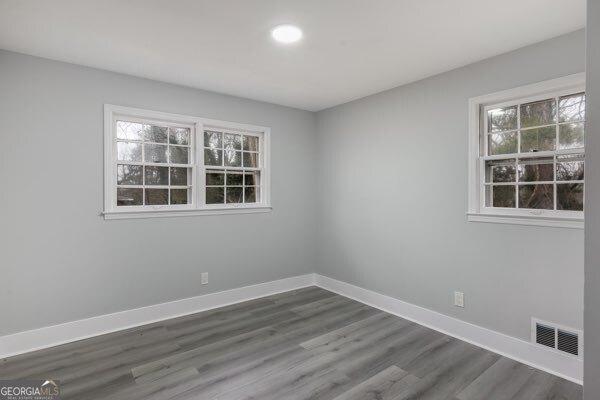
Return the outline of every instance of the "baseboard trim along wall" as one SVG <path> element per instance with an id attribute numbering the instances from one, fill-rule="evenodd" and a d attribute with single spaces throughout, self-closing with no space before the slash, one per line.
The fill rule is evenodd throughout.
<path id="1" fill-rule="evenodd" d="M 564 355 L 553 350 L 543 348 L 535 344 L 488 329 L 351 284 L 317 274 L 309 274 L 283 279 L 144 307 L 17 333 L 0 337 L 0 358 L 7 357 L 134 327 L 216 308 L 313 285 L 320 287 L 430 328 L 531 366 L 577 383 L 582 385 L 583 369 L 583 361 L 575 357 Z"/>
<path id="2" fill-rule="evenodd" d="M 314 285 L 314 274 L 308 274 L 212 293 L 173 301 L 74 321 L 61 324 L 17 333 L 0 337 L 0 358 L 5 358 L 11 356 L 55 346 L 100 335 L 144 325 L 164 320 L 221 307 L 274 294 Z"/>
<path id="3" fill-rule="evenodd" d="M 546 349 L 536 344 L 476 325 L 421 307 L 351 284 L 317 274 L 315 274 L 315 285 L 411 321 L 499 354 L 525 364 L 579 384 L 583 382 L 583 360 L 569 355 L 559 353 L 551 349 Z"/>

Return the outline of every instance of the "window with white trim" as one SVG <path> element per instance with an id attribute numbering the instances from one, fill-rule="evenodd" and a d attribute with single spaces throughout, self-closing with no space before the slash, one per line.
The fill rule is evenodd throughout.
<path id="1" fill-rule="evenodd" d="M 243 133 L 222 129 L 210 129 L 204 131 L 204 162 L 206 169 L 206 204 L 222 204 L 239 203 L 252 204 L 260 201 L 261 189 L 261 168 L 260 163 L 261 155 L 260 136 L 254 133 L 242 132 Z"/>
<path id="2" fill-rule="evenodd" d="M 478 129 L 476 163 L 477 171 L 471 171 L 477 178 L 477 206 L 470 205 L 470 215 L 520 217 L 520 221 L 544 220 L 543 225 L 561 225 L 561 221 L 581 222 L 583 218 L 584 198 L 584 159 L 585 95 L 583 84 L 573 85 L 573 79 L 557 80 L 508 91 L 519 97 L 503 99 L 501 92 L 471 106 L 477 106 Z M 552 87 L 552 83 L 561 83 L 567 87 Z"/>
<path id="3" fill-rule="evenodd" d="M 116 148 L 116 157 L 115 161 L 116 171 L 116 207 L 171 206 L 179 206 L 192 204 L 192 168 L 194 160 L 191 150 L 194 127 L 160 121 L 147 120 L 136 118 L 121 117 L 115 121 L 116 136 L 115 140 Z"/>
<path id="4" fill-rule="evenodd" d="M 148 216 L 189 215 L 207 213 L 252 212 L 269 209 L 269 175 L 268 166 L 269 128 L 158 112 L 105 105 L 105 209 L 104 214 L 106 218 L 120 218 Z"/>

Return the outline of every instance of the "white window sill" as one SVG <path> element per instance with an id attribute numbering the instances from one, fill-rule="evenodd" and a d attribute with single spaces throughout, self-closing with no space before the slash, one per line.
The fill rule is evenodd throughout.
<path id="1" fill-rule="evenodd" d="M 467 214 L 467 221 L 472 222 L 497 223 L 506 224 L 524 225 L 535 226 L 556 227 L 576 229 L 584 229 L 584 218 L 568 217 L 546 216 L 524 215 L 513 215 L 486 213 L 475 213 L 471 212 Z"/>
<path id="2" fill-rule="evenodd" d="M 273 211 L 271 206 L 258 206 L 256 207 L 241 207 L 219 208 L 193 209 L 163 210 L 130 210 L 103 212 L 102 215 L 105 220 L 124 219 L 159 218 L 164 217 L 201 216 L 208 215 L 242 214 L 259 213 L 265 213 Z"/>

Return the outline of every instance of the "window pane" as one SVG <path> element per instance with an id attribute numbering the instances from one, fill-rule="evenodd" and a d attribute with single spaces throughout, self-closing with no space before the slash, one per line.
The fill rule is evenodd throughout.
<path id="1" fill-rule="evenodd" d="M 507 132 L 505 133 L 496 133 L 488 135 L 489 155 L 508 154 L 517 153 L 517 149 L 518 141 L 517 132 Z"/>
<path id="2" fill-rule="evenodd" d="M 226 190 L 226 202 L 229 203 L 242 203 L 243 199 L 243 188 L 241 187 L 227 187 Z"/>
<path id="3" fill-rule="evenodd" d="M 530 159 L 521 159 L 518 163 L 518 173 L 520 182 L 549 181 L 554 181 L 554 163 L 553 158 L 532 158 Z"/>
<path id="4" fill-rule="evenodd" d="M 239 186 L 243 185 L 243 174 L 241 173 L 227 173 L 226 176 L 226 185 L 231 186 Z"/>
<path id="5" fill-rule="evenodd" d="M 243 148 L 244 150 L 255 151 L 259 151 L 259 138 L 255 136 L 244 136 L 243 139 Z"/>
<path id="6" fill-rule="evenodd" d="M 171 167 L 170 170 L 170 185 L 177 186 L 184 186 L 188 185 L 188 169 L 186 168 L 177 168 Z"/>
<path id="7" fill-rule="evenodd" d="M 564 96 L 559 98 L 559 122 L 566 122 L 585 121 L 585 93 L 573 94 L 575 95 Z"/>
<path id="8" fill-rule="evenodd" d="M 212 149 L 205 149 L 204 152 L 204 159 L 205 165 L 222 166 L 223 162 L 223 152 L 222 150 Z"/>
<path id="9" fill-rule="evenodd" d="M 584 147 L 584 123 L 574 123 L 570 124 L 563 124 L 559 125 L 559 148 L 562 149 L 580 148 Z"/>
<path id="10" fill-rule="evenodd" d="M 190 145 L 190 128 L 169 128 L 169 143 L 173 144 L 184 145 Z"/>
<path id="11" fill-rule="evenodd" d="M 229 150 L 225 150 L 224 152 L 224 156 L 225 166 L 241 167 L 242 158 L 241 155 L 242 155 L 241 151 Z"/>
<path id="12" fill-rule="evenodd" d="M 150 125 L 144 125 L 144 140 L 152 142 L 165 143 L 167 142 L 167 127 L 162 127 Z"/>
<path id="13" fill-rule="evenodd" d="M 143 125 L 139 123 L 136 123 L 124 121 L 117 121 L 117 139 L 136 140 L 142 140 Z"/>
<path id="14" fill-rule="evenodd" d="M 169 150 L 170 154 L 170 163 L 175 164 L 188 164 L 189 160 L 189 147 L 174 146 L 170 146 Z"/>
<path id="15" fill-rule="evenodd" d="M 204 146 L 210 148 L 214 149 L 217 148 L 222 148 L 222 133 L 218 132 L 206 131 L 204 134 Z"/>
<path id="16" fill-rule="evenodd" d="M 554 209 L 554 192 L 552 184 L 539 184 L 537 185 L 519 185 L 519 208 L 536 209 Z"/>
<path id="17" fill-rule="evenodd" d="M 145 162 L 160 163 L 167 163 L 167 145 L 151 144 L 144 144 L 144 152 Z"/>
<path id="18" fill-rule="evenodd" d="M 206 203 L 209 204 L 215 204 L 224 203 L 224 188 L 222 187 L 207 187 L 206 190 Z"/>
<path id="19" fill-rule="evenodd" d="M 578 184 L 557 184 L 557 209 L 560 210 L 583 211 L 584 201 L 584 185 L 580 183 Z"/>
<path id="20" fill-rule="evenodd" d="M 126 206 L 143 205 L 143 189 L 131 188 L 117 188 L 117 206 Z"/>
<path id="21" fill-rule="evenodd" d="M 214 172 L 207 172 L 206 175 L 206 185 L 211 185 L 220 186 L 224 185 L 224 173 Z"/>
<path id="22" fill-rule="evenodd" d="M 259 201 L 258 197 L 259 193 L 259 188 L 257 187 L 245 187 L 245 195 L 244 202 L 247 203 L 254 203 Z"/>
<path id="23" fill-rule="evenodd" d="M 579 180 L 584 180 L 584 155 L 570 155 L 568 156 L 557 156 L 557 163 L 556 178 L 558 181 Z"/>
<path id="24" fill-rule="evenodd" d="M 168 185 L 168 181 L 169 167 L 145 166 L 145 185 Z"/>
<path id="25" fill-rule="evenodd" d="M 242 144 L 242 139 L 241 135 L 235 134 L 225 134 L 224 137 L 224 148 L 226 149 L 230 149 L 241 150 Z"/>
<path id="26" fill-rule="evenodd" d="M 533 127 L 542 125 L 553 124 L 556 120 L 556 102 L 554 98 L 525 104 L 520 106 L 521 127 Z"/>
<path id="27" fill-rule="evenodd" d="M 143 167 L 138 165 L 117 165 L 117 185 L 143 185 L 143 180 L 142 178 L 143 174 Z"/>
<path id="28" fill-rule="evenodd" d="M 516 189 L 514 185 L 503 185 L 499 186 L 493 185 L 495 186 L 488 186 L 488 196 L 490 196 L 492 205 L 494 207 L 514 208 L 516 200 Z"/>
<path id="29" fill-rule="evenodd" d="M 521 131 L 521 152 L 551 151 L 555 150 L 556 136 L 556 125 L 546 127 L 530 129 Z"/>
<path id="30" fill-rule="evenodd" d="M 141 144 L 137 143 L 121 142 L 117 142 L 117 156 L 118 160 L 123 161 L 127 161 L 142 162 L 142 149 Z"/>
<path id="31" fill-rule="evenodd" d="M 258 166 L 258 153 L 252 153 L 244 152 L 243 155 L 243 165 L 244 167 L 257 168 Z"/>
<path id="32" fill-rule="evenodd" d="M 260 185 L 260 172 L 256 172 L 248 173 L 246 172 L 244 176 L 244 184 L 247 186 L 255 186 Z"/>
<path id="33" fill-rule="evenodd" d="M 171 204 L 188 204 L 188 190 L 186 189 L 171 189 L 170 192 L 170 200 Z"/>
<path id="34" fill-rule="evenodd" d="M 516 182 L 516 159 L 511 159 L 513 160 L 489 161 L 486 162 L 486 182 Z"/>
<path id="35" fill-rule="evenodd" d="M 517 109 L 516 105 L 511 107 L 494 109 L 487 111 L 488 117 L 488 132 L 495 132 L 511 130 L 517 129 Z"/>
<path id="36" fill-rule="evenodd" d="M 145 189 L 145 205 L 161 205 L 168 204 L 168 189 Z"/>

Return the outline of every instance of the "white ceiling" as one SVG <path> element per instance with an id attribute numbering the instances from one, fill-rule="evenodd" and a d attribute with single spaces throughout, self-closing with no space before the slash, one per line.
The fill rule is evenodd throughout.
<path id="1" fill-rule="evenodd" d="M 316 111 L 429 76 L 584 27 L 586 0 L 236 0 L 0 0 L 0 48 L 218 92 Z M 269 35 L 271 27 L 284 23 L 296 24 L 304 30 L 304 38 L 300 43 L 286 46 L 274 43 Z"/>

